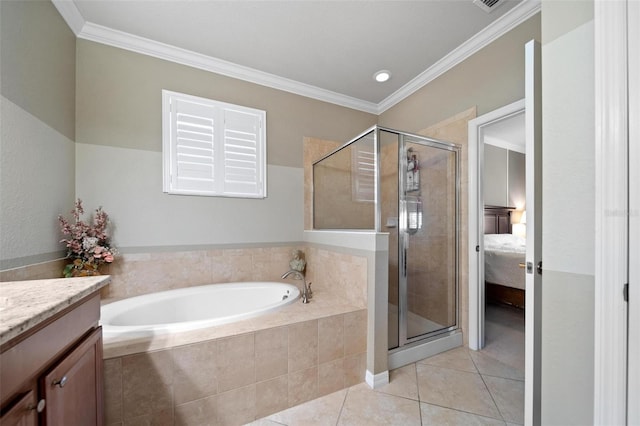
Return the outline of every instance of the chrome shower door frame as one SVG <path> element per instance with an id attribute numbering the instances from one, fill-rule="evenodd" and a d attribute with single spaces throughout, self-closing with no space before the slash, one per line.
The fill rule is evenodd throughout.
<path id="1" fill-rule="evenodd" d="M 460 205 L 460 146 L 455 144 L 436 140 L 422 136 L 385 128 L 377 129 L 395 133 L 399 135 L 398 158 L 398 249 L 398 284 L 399 288 L 398 313 L 398 347 L 392 350 L 400 350 L 405 346 L 446 333 L 451 333 L 459 328 L 460 317 L 459 306 L 459 271 L 460 257 L 459 253 Z M 455 157 L 455 231 L 455 324 L 446 327 L 413 337 L 408 337 L 408 287 L 407 264 L 407 253 L 410 235 L 408 227 L 408 218 L 406 192 L 407 161 L 405 161 L 408 142 L 452 152 Z"/>

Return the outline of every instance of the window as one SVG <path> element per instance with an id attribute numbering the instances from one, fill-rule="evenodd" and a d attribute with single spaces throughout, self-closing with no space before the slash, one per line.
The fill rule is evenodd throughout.
<path id="1" fill-rule="evenodd" d="M 367 202 L 375 202 L 375 155 L 372 144 L 365 144 L 357 142 L 351 145 L 352 161 L 352 196 L 354 201 Z"/>
<path id="2" fill-rule="evenodd" d="M 266 115 L 265 111 L 234 105 L 164 90 L 162 95 L 163 139 L 163 192 L 173 194 L 257 198 L 266 198 Z"/>

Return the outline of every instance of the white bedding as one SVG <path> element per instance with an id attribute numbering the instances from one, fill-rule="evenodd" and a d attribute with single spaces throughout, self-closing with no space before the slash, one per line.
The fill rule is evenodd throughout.
<path id="1" fill-rule="evenodd" d="M 485 281 L 492 283 L 525 290 L 525 269 L 519 267 L 519 263 L 525 262 L 526 243 L 525 239 L 509 234 L 485 234 L 484 239 L 485 263 Z"/>

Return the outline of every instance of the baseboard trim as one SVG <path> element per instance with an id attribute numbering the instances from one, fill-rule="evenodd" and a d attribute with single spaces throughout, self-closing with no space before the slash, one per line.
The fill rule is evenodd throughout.
<path id="1" fill-rule="evenodd" d="M 375 389 L 380 387 L 389 383 L 389 372 L 388 370 L 381 373 L 375 374 L 375 375 L 368 370 L 367 369 L 365 380 L 367 384 L 368 384 L 370 388 Z"/>

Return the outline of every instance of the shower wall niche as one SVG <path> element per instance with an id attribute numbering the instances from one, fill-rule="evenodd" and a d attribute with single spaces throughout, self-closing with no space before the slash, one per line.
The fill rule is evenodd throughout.
<path id="1" fill-rule="evenodd" d="M 449 143 L 399 131 L 375 126 L 313 164 L 313 229 L 372 230 L 389 233 L 388 346 L 391 350 L 428 338 L 454 331 L 458 328 L 458 276 L 459 146 Z"/>

